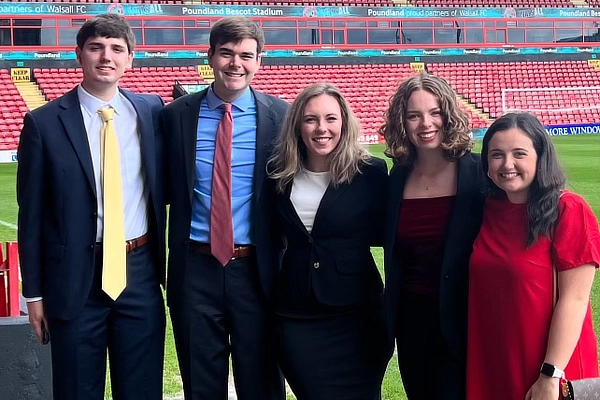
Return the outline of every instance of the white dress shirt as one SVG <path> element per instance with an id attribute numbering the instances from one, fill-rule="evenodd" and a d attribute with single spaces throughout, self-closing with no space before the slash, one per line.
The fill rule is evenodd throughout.
<path id="1" fill-rule="evenodd" d="M 122 176 L 125 232 L 126 240 L 134 239 L 147 233 L 148 226 L 147 215 L 147 193 L 141 160 L 140 137 L 137 128 L 137 113 L 128 99 L 119 92 L 109 101 L 101 100 L 88 93 L 80 84 L 77 90 L 93 163 L 98 210 L 96 241 L 101 243 L 103 235 L 103 202 L 101 178 L 101 156 L 100 152 L 102 120 L 97 110 L 111 106 L 115 110 L 114 119 L 114 124 L 119 143 Z"/>

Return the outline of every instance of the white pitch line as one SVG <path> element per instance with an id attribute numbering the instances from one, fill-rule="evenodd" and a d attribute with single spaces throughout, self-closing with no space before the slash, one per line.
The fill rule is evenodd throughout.
<path id="1" fill-rule="evenodd" d="M 17 230 L 18 226 L 15 224 L 10 223 L 0 220 L 0 225 L 2 225 L 11 228 L 15 230 Z"/>

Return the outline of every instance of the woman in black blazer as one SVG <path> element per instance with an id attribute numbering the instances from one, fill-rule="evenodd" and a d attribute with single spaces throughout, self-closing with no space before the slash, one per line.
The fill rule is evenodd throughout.
<path id="1" fill-rule="evenodd" d="M 399 367 L 407 396 L 410 400 L 465 399 L 468 274 L 468 264 L 472 245 L 480 227 L 485 180 L 481 170 L 479 156 L 470 152 L 473 145 L 469 132 L 467 115 L 459 109 L 454 91 L 444 79 L 429 74 L 421 74 L 404 81 L 392 97 L 380 131 L 387 141 L 386 154 L 395 161 L 390 177 L 390 188 L 385 246 L 386 292 L 386 313 L 390 354 L 396 339 Z"/>
<path id="2" fill-rule="evenodd" d="M 387 195 L 387 167 L 383 160 L 372 157 L 358 141 L 359 125 L 346 101 L 337 88 L 328 84 L 316 84 L 307 87 L 296 99 L 287 114 L 270 166 L 274 189 L 278 194 L 278 211 L 280 230 L 287 244 L 276 286 L 277 344 L 281 368 L 298 400 L 378 400 L 385 367 L 385 329 L 382 308 L 382 281 L 369 247 L 382 245 L 385 208 L 382 204 Z"/>

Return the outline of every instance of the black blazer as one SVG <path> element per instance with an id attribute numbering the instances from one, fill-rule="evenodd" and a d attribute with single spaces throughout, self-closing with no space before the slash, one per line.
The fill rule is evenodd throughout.
<path id="1" fill-rule="evenodd" d="M 381 246 L 383 242 L 385 207 L 388 177 L 386 163 L 381 159 L 373 158 L 370 165 L 364 165 L 350 184 L 343 184 L 336 188 L 330 183 L 318 208 L 310 235 L 298 216 L 290 199 L 291 184 L 288 185 L 286 192 L 278 196 L 278 208 L 281 219 L 281 230 L 287 239 L 287 245 L 278 282 L 278 307 L 294 307 L 307 299 L 310 290 L 319 303 L 329 306 L 342 306 L 355 305 L 376 299 L 383 291 L 382 281 L 375 262 L 370 251 L 370 246 Z"/>
<path id="2" fill-rule="evenodd" d="M 193 192 L 196 175 L 195 160 L 197 128 L 201 103 L 209 89 L 200 92 L 183 96 L 165 107 L 162 114 L 162 122 L 166 143 L 167 177 L 167 197 L 170 203 L 169 218 L 169 232 L 168 241 L 169 249 L 167 299 L 169 306 L 173 306 L 181 298 L 179 289 L 183 286 L 184 273 L 191 225 Z M 289 104 L 275 97 L 258 92 L 251 89 L 255 97 L 257 110 L 256 151 L 252 204 L 252 236 L 255 240 L 257 259 L 261 284 L 266 296 L 270 298 L 273 288 L 273 280 L 277 266 L 277 258 L 282 246 L 272 232 L 269 221 L 274 207 L 274 195 L 264 188 L 263 183 L 267 180 L 266 163 L 272 152 L 275 139 L 279 132 Z"/>
<path id="3" fill-rule="evenodd" d="M 440 321 L 442 333 L 451 354 L 462 363 L 466 363 L 468 278 L 468 267 L 473 243 L 479 231 L 481 220 L 486 181 L 481 166 L 480 155 L 470 153 L 458 159 L 458 184 L 456 196 L 449 224 L 441 274 L 440 293 Z M 388 209 L 388 223 L 385 241 L 384 262 L 386 274 L 386 293 L 385 298 L 388 332 L 389 348 L 393 350 L 393 345 L 398 316 L 402 278 L 400 260 L 396 250 L 396 235 L 405 183 L 410 170 L 406 167 L 395 166 L 390 173 L 390 191 Z M 405 329 L 416 329 L 410 325 Z"/>
<path id="4" fill-rule="evenodd" d="M 91 154 L 76 88 L 59 98 L 25 115 L 18 152 L 17 197 L 19 206 L 18 231 L 19 251 L 23 281 L 23 295 L 28 298 L 42 296 L 46 313 L 49 317 L 69 319 L 77 315 L 89 294 L 95 257 L 95 246 L 97 226 L 97 198 Z M 164 172 L 162 147 L 163 141 L 158 122 L 159 112 L 163 105 L 160 96 L 134 93 L 121 89 L 121 93 L 131 102 L 137 114 L 138 130 L 141 141 L 142 166 L 149 195 L 148 204 L 149 233 L 152 253 L 160 283 L 164 283 L 165 267 L 165 221 L 166 217 L 163 186 Z"/>

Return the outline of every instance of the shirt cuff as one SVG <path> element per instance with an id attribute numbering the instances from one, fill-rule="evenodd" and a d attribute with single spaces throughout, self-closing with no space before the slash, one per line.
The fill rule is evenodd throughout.
<path id="1" fill-rule="evenodd" d="M 32 298 L 26 298 L 26 302 L 28 303 L 40 301 L 44 298 L 40 297 L 34 297 Z"/>

